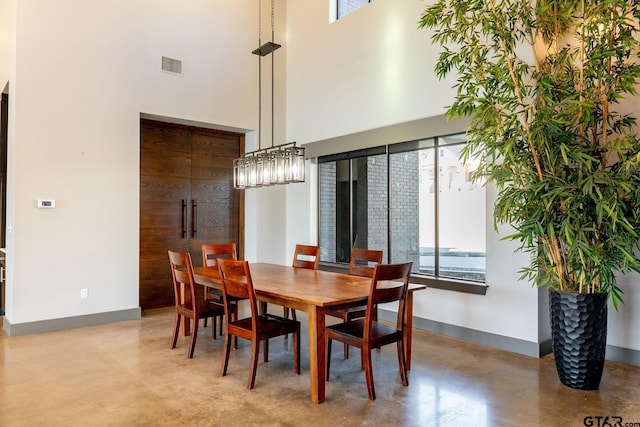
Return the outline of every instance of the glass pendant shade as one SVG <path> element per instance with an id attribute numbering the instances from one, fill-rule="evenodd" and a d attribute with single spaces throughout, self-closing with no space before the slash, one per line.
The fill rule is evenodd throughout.
<path id="1" fill-rule="evenodd" d="M 268 153 L 261 153 L 256 156 L 257 166 L 257 185 L 271 185 L 271 165 L 269 159 Z"/>
<path id="2" fill-rule="evenodd" d="M 248 186 L 253 187 L 257 186 L 258 173 L 257 172 L 257 162 L 255 157 L 251 157 L 247 159 L 248 169 L 249 169 L 248 178 Z"/>
<path id="3" fill-rule="evenodd" d="M 304 148 L 297 147 L 293 146 L 286 149 L 287 155 L 288 169 L 288 182 L 304 182 L 305 178 L 305 167 Z"/>
<path id="4" fill-rule="evenodd" d="M 245 188 L 246 184 L 245 165 L 245 161 L 242 157 L 234 160 L 233 164 L 234 182 L 234 188 L 241 189 Z"/>
<path id="5" fill-rule="evenodd" d="M 281 184 L 286 183 L 285 177 L 286 161 L 286 156 L 284 150 L 279 150 L 274 153 L 276 154 L 274 157 L 276 161 L 271 165 L 275 164 L 276 169 L 275 170 L 275 174 L 276 183 Z"/>
<path id="6" fill-rule="evenodd" d="M 284 180 L 287 184 L 291 182 L 291 154 L 289 149 L 285 149 L 284 151 L 283 149 L 284 159 Z"/>

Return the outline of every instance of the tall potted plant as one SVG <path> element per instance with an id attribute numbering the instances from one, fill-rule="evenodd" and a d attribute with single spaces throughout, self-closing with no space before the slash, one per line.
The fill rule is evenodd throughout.
<path id="1" fill-rule="evenodd" d="M 603 364 L 606 339 L 607 300 L 611 299 L 616 309 L 622 300 L 622 292 L 616 282 L 615 272 L 640 271 L 640 142 L 635 116 L 621 112 L 619 102 L 625 97 L 636 96 L 640 77 L 640 1 L 546 0 L 440 0 L 425 9 L 418 26 L 431 29 L 433 41 L 442 47 L 435 71 L 440 77 L 457 72 L 457 96 L 447 112 L 449 117 L 469 116 L 468 143 L 462 156 L 481 161 L 474 177 L 484 177 L 498 188 L 494 217 L 495 223 L 510 223 L 515 231 L 506 238 L 520 241 L 520 249 L 530 254 L 530 265 L 523 269 L 521 278 L 549 288 L 554 352 L 560 380 L 571 388 L 598 389 Z"/>

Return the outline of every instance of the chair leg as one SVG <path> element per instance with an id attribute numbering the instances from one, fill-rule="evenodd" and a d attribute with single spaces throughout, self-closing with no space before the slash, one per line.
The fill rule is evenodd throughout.
<path id="1" fill-rule="evenodd" d="M 283 307 L 283 317 L 286 319 L 290 318 L 289 317 L 289 311 L 291 311 L 291 319 L 295 320 L 293 321 L 297 320 L 296 315 L 296 313 L 294 309 L 289 309 L 289 307 Z M 284 334 L 284 339 L 288 339 L 288 334 Z"/>
<path id="2" fill-rule="evenodd" d="M 218 333 L 218 335 L 222 336 L 223 332 L 223 326 L 224 316 L 220 315 L 222 316 L 219 316 Z"/>
<path id="3" fill-rule="evenodd" d="M 192 358 L 194 353 L 197 336 L 198 330 L 199 322 L 194 320 L 193 324 L 194 324 L 193 328 L 190 342 L 190 346 L 188 354 L 188 358 Z"/>
<path id="4" fill-rule="evenodd" d="M 266 339 L 262 341 L 263 343 L 263 359 L 264 363 L 267 363 L 268 361 L 268 339 Z"/>
<path id="5" fill-rule="evenodd" d="M 232 303 L 232 310 L 231 314 L 232 318 L 230 319 L 226 319 L 228 324 L 231 321 L 236 321 L 238 318 L 238 304 L 236 303 Z M 238 347 L 238 340 L 236 336 L 234 336 L 233 339 L 233 348 L 235 351 Z"/>
<path id="6" fill-rule="evenodd" d="M 343 345 L 343 356 L 345 360 L 348 360 L 349 356 L 349 347 L 345 342 Z M 351 320 L 349 317 L 349 315 L 347 315 L 345 319 L 343 316 L 343 322 L 345 323 Z"/>
<path id="7" fill-rule="evenodd" d="M 290 318 L 289 317 L 289 308 L 287 307 L 283 307 L 283 317 L 286 319 Z M 285 334 L 284 337 L 285 340 L 289 339 L 288 338 L 288 334 Z"/>
<path id="8" fill-rule="evenodd" d="M 212 339 L 214 340 L 217 338 L 216 331 L 217 316 L 213 316 L 212 319 L 212 328 L 211 326 L 212 332 Z M 207 319 L 206 317 L 205 320 Z"/>
<path id="9" fill-rule="evenodd" d="M 173 337 L 172 341 L 172 345 L 171 347 L 172 349 L 176 347 L 178 335 L 179 333 L 181 319 L 181 315 L 180 315 L 176 313 L 174 329 Z"/>
<path id="10" fill-rule="evenodd" d="M 294 335 L 294 366 L 295 372 L 298 376 L 300 373 L 300 325 L 298 325 L 298 327 Z"/>
<path id="11" fill-rule="evenodd" d="M 364 348 L 364 346 L 361 350 L 364 355 L 365 373 L 368 392 L 369 398 L 371 401 L 376 399 L 375 393 L 375 389 L 373 375 L 371 355 L 371 348 Z"/>
<path id="12" fill-rule="evenodd" d="M 255 384 L 255 380 L 257 369 L 259 353 L 260 341 L 258 340 L 252 340 L 252 353 L 250 369 L 248 382 L 247 387 L 249 389 L 253 389 Z"/>
<path id="13" fill-rule="evenodd" d="M 183 336 L 189 336 L 191 333 L 191 328 L 190 323 L 191 325 L 191 319 L 185 316 L 183 316 Z"/>
<path id="14" fill-rule="evenodd" d="M 406 360 L 405 361 L 404 343 L 402 339 L 397 342 L 397 346 L 399 365 L 401 379 L 403 386 L 409 386 L 408 379 L 408 374 Z"/>
<path id="15" fill-rule="evenodd" d="M 231 346 L 231 337 L 229 333 L 225 334 L 224 343 L 224 352 L 222 361 L 221 372 L 221 376 L 225 376 L 227 372 L 228 365 Z"/>
<path id="16" fill-rule="evenodd" d="M 326 348 L 327 346 L 327 350 L 326 361 L 327 359 L 326 368 L 326 380 L 328 383 L 329 379 L 330 365 L 331 355 L 332 339 L 327 339 L 327 343 Z"/>

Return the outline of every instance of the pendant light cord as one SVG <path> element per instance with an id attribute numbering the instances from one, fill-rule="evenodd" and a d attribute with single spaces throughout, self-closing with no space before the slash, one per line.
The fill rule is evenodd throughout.
<path id="1" fill-rule="evenodd" d="M 258 136 L 258 149 L 261 149 L 261 142 L 262 130 L 261 126 L 262 120 L 262 108 L 261 101 L 262 97 L 261 80 L 261 63 L 262 57 L 258 54 L 259 60 L 259 71 L 258 75 L 259 91 L 259 103 L 258 107 L 259 113 Z M 262 32 L 261 23 L 262 25 L 262 0 L 259 0 L 259 40 L 258 47 L 262 46 L 261 38 Z"/>
<path id="2" fill-rule="evenodd" d="M 271 145 L 273 149 L 274 143 L 274 58 L 275 54 L 273 52 L 271 56 L 272 61 L 271 68 L 271 103 Z M 274 29 L 275 13 L 274 0 L 271 0 L 271 39 L 272 45 L 274 42 Z"/>

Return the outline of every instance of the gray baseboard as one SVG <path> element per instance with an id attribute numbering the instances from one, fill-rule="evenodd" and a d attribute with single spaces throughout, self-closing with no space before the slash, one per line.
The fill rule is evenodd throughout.
<path id="1" fill-rule="evenodd" d="M 552 344 L 551 340 L 547 340 L 540 343 L 536 343 L 467 328 L 434 321 L 426 319 L 414 317 L 413 322 L 413 327 L 419 329 L 467 341 L 537 358 L 541 357 L 552 352 Z M 606 359 L 613 361 L 620 362 L 636 366 L 640 366 L 640 351 L 607 345 Z M 389 310 L 379 309 L 379 317 L 383 320 L 395 322 L 396 318 L 396 313 Z"/>
<path id="2" fill-rule="evenodd" d="M 619 362 L 636 366 L 640 366 L 640 351 L 631 349 L 607 345 L 606 350 L 606 359 L 609 360 Z"/>
<path id="3" fill-rule="evenodd" d="M 138 306 L 137 308 L 108 312 L 54 319 L 16 324 L 11 324 L 5 317 L 3 320 L 3 327 L 9 336 L 16 336 L 33 334 L 94 325 L 126 320 L 141 319 L 141 310 Z"/>

